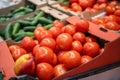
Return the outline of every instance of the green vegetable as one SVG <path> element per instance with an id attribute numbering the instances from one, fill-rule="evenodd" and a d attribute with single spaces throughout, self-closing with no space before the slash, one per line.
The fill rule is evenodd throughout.
<path id="1" fill-rule="evenodd" d="M 45 25 L 45 27 L 47 30 L 51 28 L 53 25 L 54 24 L 47 24 L 49 25 Z"/>
<path id="2" fill-rule="evenodd" d="M 11 12 L 13 14 L 18 13 L 25 10 L 25 7 L 21 7 Z"/>
<path id="3" fill-rule="evenodd" d="M 40 11 L 35 17 L 35 19 L 41 17 L 42 17 L 46 14 L 42 11 Z"/>
<path id="4" fill-rule="evenodd" d="M 19 35 L 21 36 L 17 36 L 14 40 L 13 38 L 14 41 L 18 41 L 22 40 L 25 36 L 26 35 Z"/>
<path id="5" fill-rule="evenodd" d="M 40 22 L 42 24 L 52 24 L 53 22 L 53 21 L 48 19 L 44 17 L 40 17 L 39 19 L 38 17 L 38 22 Z"/>
<path id="6" fill-rule="evenodd" d="M 19 20 L 18 22 L 23 26 L 31 26 L 32 25 L 31 22 L 23 20 Z"/>
<path id="7" fill-rule="evenodd" d="M 12 29 L 13 27 L 11 23 L 9 23 L 5 28 L 5 39 L 11 38 L 12 36 Z"/>
<path id="8" fill-rule="evenodd" d="M 29 31 L 33 32 L 34 31 L 36 27 L 34 26 L 26 26 L 28 27 L 24 27 L 23 30 L 25 31 Z"/>
<path id="9" fill-rule="evenodd" d="M 14 35 L 14 39 L 15 38 L 18 36 L 24 35 L 27 36 L 33 37 L 34 36 L 33 32 L 20 32 L 22 33 L 18 33 Z"/>
<path id="10" fill-rule="evenodd" d="M 19 31 L 20 27 L 20 23 L 15 23 L 13 27 L 12 35 L 14 35 Z"/>
<path id="11" fill-rule="evenodd" d="M 33 12 L 33 9 L 27 8 L 25 8 L 25 14 L 32 12 Z"/>

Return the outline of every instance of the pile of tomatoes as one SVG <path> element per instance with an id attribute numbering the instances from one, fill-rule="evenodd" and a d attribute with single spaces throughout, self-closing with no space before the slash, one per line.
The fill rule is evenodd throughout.
<path id="1" fill-rule="evenodd" d="M 117 0 L 111 0 L 109 3 L 109 0 L 69 0 L 70 4 L 69 3 L 69 7 L 63 6 L 65 9 L 73 11 L 79 13 L 83 11 L 96 12 L 101 10 L 102 9 L 106 8 L 108 5 L 109 4 L 117 4 L 118 3 Z"/>
<path id="2" fill-rule="evenodd" d="M 101 26 L 109 30 L 117 31 L 120 30 L 120 6 L 118 5 L 112 4 L 110 4 L 105 8 L 106 14 L 104 17 L 98 18 L 93 19 L 92 22 Z M 98 15 L 99 15 L 99 14 L 98 13 Z"/>
<path id="3" fill-rule="evenodd" d="M 100 46 L 97 41 L 96 37 L 85 33 L 89 30 L 89 24 L 87 20 L 81 19 L 80 20 L 76 25 L 69 24 L 65 25 L 62 21 L 55 20 L 53 23 L 53 27 L 52 27 L 48 30 L 41 26 L 36 28 L 34 31 L 34 38 L 29 37 L 27 36 L 22 39 L 19 46 L 18 45 L 13 45 L 9 46 L 9 48 L 13 57 L 13 58 L 15 61 L 25 54 L 32 54 L 32 55 L 34 58 L 36 67 L 34 76 L 35 75 L 41 80 L 49 80 L 53 78 L 63 74 L 72 69 L 88 62 L 101 53 L 102 48 Z M 10 47 L 12 47 L 14 46 L 14 50 L 11 50 Z"/>

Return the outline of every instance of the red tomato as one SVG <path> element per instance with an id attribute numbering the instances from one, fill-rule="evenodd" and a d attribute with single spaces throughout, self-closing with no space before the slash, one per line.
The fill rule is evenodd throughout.
<path id="1" fill-rule="evenodd" d="M 53 65 L 51 65 L 47 63 L 39 63 L 37 66 L 36 71 L 37 77 L 41 80 L 51 80 L 53 78 L 54 74 L 53 72 L 54 70 L 52 66 Z"/>
<path id="2" fill-rule="evenodd" d="M 75 50 L 78 51 L 81 55 L 82 51 L 82 45 L 80 41 L 76 40 L 72 42 L 72 50 Z"/>
<path id="3" fill-rule="evenodd" d="M 71 35 L 67 33 L 62 33 L 59 35 L 58 36 L 56 39 L 56 42 L 59 47 L 64 50 L 68 50 L 71 49 L 73 39 Z"/>
<path id="4" fill-rule="evenodd" d="M 24 49 L 19 47 L 20 46 L 13 45 L 12 44 L 9 48 L 10 51 L 14 60 L 16 61 L 19 57 L 27 53 Z"/>
<path id="5" fill-rule="evenodd" d="M 95 3 L 95 0 L 79 0 L 79 2 L 80 6 L 84 9 L 88 7 L 92 7 Z"/>
<path id="6" fill-rule="evenodd" d="M 77 51 L 73 50 L 71 50 L 66 52 L 65 52 L 62 57 L 63 63 L 65 66 L 66 67 L 70 69 L 74 68 L 80 65 L 81 56 L 80 55 Z"/>
<path id="7" fill-rule="evenodd" d="M 74 25 L 70 24 L 67 25 L 63 27 L 65 27 L 64 30 L 65 33 L 68 33 L 72 35 L 76 32 L 76 29 Z"/>
<path id="8" fill-rule="evenodd" d="M 66 67 L 62 64 L 59 64 L 55 66 L 54 69 L 54 76 L 56 77 L 61 75 L 67 72 L 67 68 L 64 68 Z"/>
<path id="9" fill-rule="evenodd" d="M 91 35 L 86 37 L 86 42 L 97 42 L 95 37 Z"/>
<path id="10" fill-rule="evenodd" d="M 64 23 L 65 22 L 56 20 L 53 22 L 53 26 L 56 27 L 60 28 L 61 29 L 64 25 Z"/>
<path id="11" fill-rule="evenodd" d="M 60 51 L 57 55 L 58 62 L 59 64 L 63 63 L 62 57 L 63 55 L 66 51 Z"/>
<path id="12" fill-rule="evenodd" d="M 60 53 L 58 52 L 62 50 L 61 49 L 58 45 L 57 43 L 54 50 L 55 53 Z"/>
<path id="13" fill-rule="evenodd" d="M 38 40 L 34 40 L 34 41 L 36 45 L 40 43 L 39 42 Z"/>
<path id="14" fill-rule="evenodd" d="M 108 3 L 108 0 L 97 0 L 97 3 L 101 4 L 104 3 Z"/>
<path id="15" fill-rule="evenodd" d="M 115 5 L 115 7 L 118 3 L 118 1 L 116 0 L 112 0 L 114 1 L 110 1 L 109 5 Z"/>
<path id="16" fill-rule="evenodd" d="M 54 67 L 57 63 L 57 57 L 55 53 L 54 52 L 54 56 L 52 62 L 51 63 Z"/>
<path id="17" fill-rule="evenodd" d="M 114 21 L 110 21 L 106 23 L 105 27 L 108 29 L 118 31 L 116 30 L 120 30 L 120 25 L 117 25 L 119 24 Z"/>
<path id="18" fill-rule="evenodd" d="M 57 36 L 61 33 L 61 29 L 58 27 L 51 27 L 49 30 L 53 36 L 53 37 L 55 40 Z"/>
<path id="19" fill-rule="evenodd" d="M 52 38 L 52 33 L 46 30 L 38 31 L 36 30 L 34 31 L 34 33 L 37 33 L 36 39 L 40 42 L 43 39 L 48 37 L 51 37 Z M 35 31 L 37 31 L 37 32 L 35 32 Z M 38 32 L 38 33 L 37 33 Z"/>
<path id="20" fill-rule="evenodd" d="M 41 26 L 39 27 L 37 27 L 34 31 L 34 35 L 37 40 L 39 39 L 39 36 L 40 32 L 46 30 L 46 28 Z"/>
<path id="21" fill-rule="evenodd" d="M 82 7 L 77 3 L 72 3 L 71 5 L 71 9 L 76 12 L 78 11 L 82 12 Z"/>
<path id="22" fill-rule="evenodd" d="M 83 45 L 85 42 L 85 34 L 81 32 L 76 32 L 73 36 L 74 41 L 75 40 L 76 40 L 80 41 Z"/>
<path id="23" fill-rule="evenodd" d="M 56 41 L 52 38 L 46 38 L 42 39 L 42 41 L 40 42 L 40 46 L 46 46 L 52 49 L 53 50 L 54 50 L 56 45 Z"/>
<path id="24" fill-rule="evenodd" d="M 93 58 L 87 55 L 83 55 L 81 58 L 81 64 L 84 64 L 92 60 Z"/>
<path id="25" fill-rule="evenodd" d="M 31 52 L 34 46 L 36 45 L 34 41 L 31 37 L 26 36 L 26 37 L 23 38 L 20 44 L 22 48 L 24 48 L 27 52 Z"/>
<path id="26" fill-rule="evenodd" d="M 113 14 L 114 13 L 116 9 L 114 5 L 110 5 L 106 6 L 106 13 L 109 14 Z"/>
<path id="27" fill-rule="evenodd" d="M 120 18 L 120 10 L 116 10 L 114 13 L 114 15 L 119 16 Z"/>
<path id="28" fill-rule="evenodd" d="M 88 32 L 89 28 L 89 22 L 88 21 L 84 19 L 80 19 L 77 23 L 76 21 L 76 25 L 74 26 L 76 26 L 76 30 L 79 32 Z"/>
<path id="29" fill-rule="evenodd" d="M 38 50 L 40 46 L 38 43 L 33 49 L 32 55 L 35 56 L 36 50 Z"/>
<path id="30" fill-rule="evenodd" d="M 100 50 L 100 47 L 98 43 L 94 42 L 86 42 L 83 46 L 83 51 L 89 56 L 94 57 L 98 55 Z"/>
<path id="31" fill-rule="evenodd" d="M 106 8 L 107 4 L 108 3 L 102 3 L 99 5 L 99 9 L 103 9 Z"/>
<path id="32" fill-rule="evenodd" d="M 100 10 L 99 5 L 97 2 L 93 7 L 95 9 Z"/>
<path id="33" fill-rule="evenodd" d="M 44 62 L 51 63 L 51 61 L 52 61 L 54 57 L 54 53 L 52 49 L 48 47 L 44 46 L 40 47 L 35 47 L 33 50 L 33 52 L 35 56 L 35 60 L 37 63 Z M 35 50 L 35 48 L 36 48 L 36 49 Z"/>
<path id="34" fill-rule="evenodd" d="M 103 24 L 105 22 L 100 18 L 96 18 L 92 20 L 93 23 L 98 24 Z"/>
<path id="35" fill-rule="evenodd" d="M 77 4 L 78 0 L 69 0 L 70 3 L 75 3 L 76 2 Z"/>

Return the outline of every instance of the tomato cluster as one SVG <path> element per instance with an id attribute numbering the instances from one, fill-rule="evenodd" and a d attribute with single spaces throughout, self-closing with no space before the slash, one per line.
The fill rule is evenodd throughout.
<path id="1" fill-rule="evenodd" d="M 107 8 L 105 7 L 109 4 L 117 4 L 118 3 L 117 0 L 114 0 L 109 3 L 108 4 L 108 0 L 69 0 L 70 4 L 69 7 L 65 6 L 64 7 L 65 9 L 73 11 L 79 13 L 83 11 L 97 12 L 98 11 L 102 9 Z"/>
<path id="2" fill-rule="evenodd" d="M 34 38 L 28 37 L 27 36 L 22 39 L 19 46 L 15 45 L 8 46 L 13 56 L 14 60 L 19 59 L 19 57 L 20 57 L 25 54 L 32 54 L 32 55 L 34 58 L 36 64 L 35 75 L 41 80 L 49 80 L 55 77 L 65 73 L 67 71 L 79 66 L 79 65 L 84 64 L 88 62 L 94 58 L 95 56 L 99 55 L 101 51 L 101 47 L 100 46 L 97 42 L 96 37 L 86 34 L 89 28 L 89 22 L 83 19 L 79 19 L 81 20 L 75 25 L 69 24 L 65 25 L 62 21 L 54 21 L 53 24 L 54 26 L 47 30 L 43 27 L 42 26 L 38 27 L 34 30 Z M 19 48 L 21 52 L 17 53 L 17 51 Z"/>
<path id="3" fill-rule="evenodd" d="M 105 8 L 106 12 L 106 16 L 100 18 L 96 18 L 92 20 L 92 22 L 101 26 L 109 30 L 113 30 L 116 31 L 120 30 L 120 6 L 119 5 L 117 6 L 116 7 L 115 3 L 112 3 L 110 4 Z"/>

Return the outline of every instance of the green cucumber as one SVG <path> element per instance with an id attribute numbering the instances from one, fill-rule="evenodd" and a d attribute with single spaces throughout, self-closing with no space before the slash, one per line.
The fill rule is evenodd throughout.
<path id="1" fill-rule="evenodd" d="M 22 40 L 25 36 L 24 34 L 19 36 L 17 36 L 16 38 L 12 39 L 17 42 Z"/>
<path id="2" fill-rule="evenodd" d="M 13 14 L 18 13 L 25 10 L 25 7 L 21 7 L 11 12 Z"/>
<path id="3" fill-rule="evenodd" d="M 35 17 L 35 19 L 41 17 L 42 17 L 46 14 L 42 11 L 40 11 Z"/>
<path id="4" fill-rule="evenodd" d="M 51 28 L 53 25 L 54 24 L 47 24 L 49 25 L 45 25 L 45 27 L 47 30 Z"/>
<path id="5" fill-rule="evenodd" d="M 34 26 L 26 26 L 28 27 L 24 27 L 23 30 L 25 31 L 29 31 L 33 32 L 34 31 L 36 27 Z"/>
<path id="6" fill-rule="evenodd" d="M 52 24 L 53 22 L 53 21 L 48 19 L 44 17 L 40 17 L 39 19 L 38 17 L 38 22 L 40 22 L 42 24 Z"/>
<path id="7" fill-rule="evenodd" d="M 5 39 L 11 38 L 12 36 L 12 31 L 13 27 L 11 23 L 9 23 L 5 28 Z"/>
<path id="8" fill-rule="evenodd" d="M 14 35 L 19 31 L 20 27 L 20 23 L 15 23 L 13 27 L 12 35 Z"/>
<path id="9" fill-rule="evenodd" d="M 15 14 L 14 14 L 12 18 L 18 18 L 26 14 L 24 13 L 26 12 L 20 12 Z"/>
<path id="10" fill-rule="evenodd" d="M 18 22 L 23 26 L 31 26 L 32 25 L 31 22 L 23 20 L 19 20 Z"/>
<path id="11" fill-rule="evenodd" d="M 33 37 L 34 36 L 33 32 L 20 32 L 22 33 L 18 33 L 14 35 L 14 39 L 15 38 L 18 36 L 24 35 L 27 36 Z"/>
<path id="12" fill-rule="evenodd" d="M 33 9 L 27 8 L 25 8 L 25 14 L 33 12 Z"/>

